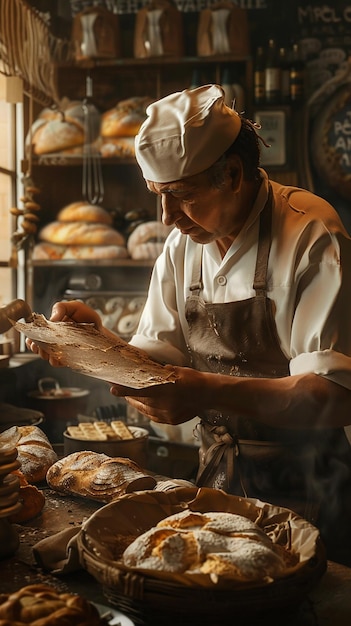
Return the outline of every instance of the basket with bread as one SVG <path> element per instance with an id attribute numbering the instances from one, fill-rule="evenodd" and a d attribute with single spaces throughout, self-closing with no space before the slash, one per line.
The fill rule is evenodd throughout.
<path id="1" fill-rule="evenodd" d="M 249 620 L 272 612 L 293 610 L 300 605 L 326 570 L 326 561 L 318 530 L 292 511 L 255 500 L 229 495 L 219 490 L 191 487 L 180 487 L 165 492 L 156 491 L 128 494 L 98 510 L 84 523 L 78 538 L 78 547 L 81 563 L 100 583 L 110 604 L 117 606 L 138 623 L 169 624 L 233 624 L 233 618 Z"/>

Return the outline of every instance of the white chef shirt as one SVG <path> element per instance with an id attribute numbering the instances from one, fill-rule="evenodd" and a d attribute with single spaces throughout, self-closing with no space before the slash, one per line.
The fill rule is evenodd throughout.
<path id="1" fill-rule="evenodd" d="M 271 249 L 268 266 L 268 297 L 274 301 L 276 326 L 281 348 L 289 361 L 291 375 L 313 373 L 324 376 L 350 389 L 351 383 L 351 241 L 336 212 L 325 200 L 305 190 L 281 185 L 271 181 L 274 197 Z M 132 344 L 143 349 L 160 362 L 186 365 L 190 364 L 187 347 L 188 328 L 185 316 L 185 304 L 191 282 L 195 252 L 198 245 L 174 228 L 166 241 L 163 252 L 155 264 L 151 280 L 148 298 L 136 333 L 131 340 Z M 255 203 L 247 221 L 222 260 L 215 242 L 203 245 L 202 273 L 203 287 L 201 295 L 206 302 L 223 303 L 248 299 L 254 296 L 253 281 L 257 252 L 259 217 L 268 196 L 268 176 L 261 170 L 263 180 Z"/>

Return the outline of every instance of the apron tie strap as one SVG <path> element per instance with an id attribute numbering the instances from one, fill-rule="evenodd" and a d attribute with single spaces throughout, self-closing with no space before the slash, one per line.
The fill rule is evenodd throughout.
<path id="1" fill-rule="evenodd" d="M 199 472 L 196 482 L 197 486 L 202 486 L 208 484 L 211 479 L 216 475 L 220 464 L 224 461 L 226 465 L 226 478 L 227 488 L 229 489 L 230 485 L 233 480 L 236 467 L 236 462 L 240 452 L 237 437 L 230 434 L 227 430 L 225 426 L 213 426 L 209 428 L 214 438 L 214 442 L 205 453 L 203 470 Z M 242 485 L 244 495 L 246 498 L 246 492 Z M 240 465 L 238 468 L 240 473 Z"/>

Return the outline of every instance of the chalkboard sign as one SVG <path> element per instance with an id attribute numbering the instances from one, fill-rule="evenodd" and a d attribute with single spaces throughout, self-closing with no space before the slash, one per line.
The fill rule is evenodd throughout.
<path id="1" fill-rule="evenodd" d="M 351 199 L 351 82 L 340 87 L 321 109 L 314 121 L 312 130 L 311 157 L 319 176 L 323 179 L 344 198 Z"/>

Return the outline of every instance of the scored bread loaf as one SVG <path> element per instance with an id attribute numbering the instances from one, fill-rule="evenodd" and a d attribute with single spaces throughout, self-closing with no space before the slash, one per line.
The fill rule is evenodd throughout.
<path id="1" fill-rule="evenodd" d="M 14 426 L 1 433 L 0 440 L 8 445 L 12 445 L 17 448 L 18 452 L 17 458 L 21 464 L 20 469 L 28 483 L 35 483 L 40 482 L 45 479 L 47 471 L 51 465 L 57 461 L 58 457 L 45 433 L 38 426 L 29 425 L 27 426 Z"/>
<path id="2" fill-rule="evenodd" d="M 122 234 L 107 224 L 88 222 L 79 222 L 81 221 L 67 222 L 53 221 L 44 226 L 39 233 L 39 240 L 50 243 L 64 245 L 110 245 L 125 246 L 125 240 Z"/>
<path id="3" fill-rule="evenodd" d="M 26 586 L 12 593 L 0 595 L 0 626 L 24 626 L 32 624 L 39 626 L 57 626 L 61 625 L 98 626 L 107 625 L 107 621 L 100 617 L 98 610 L 94 605 L 81 596 L 70 593 L 60 593 L 50 585 L 44 584 L 36 584 Z"/>
<path id="4" fill-rule="evenodd" d="M 225 512 L 213 512 L 203 513 L 186 510 L 164 518 L 154 527 L 139 536 L 127 547 L 122 556 L 123 563 L 132 569 L 155 570 L 175 573 L 198 574 L 209 574 L 215 583 L 219 576 L 225 576 L 241 582 L 262 582 L 274 579 L 285 574 L 289 566 L 297 563 L 298 557 L 279 546 L 275 545 L 270 538 L 257 524 L 243 516 Z"/>
<path id="5" fill-rule="evenodd" d="M 157 483 L 153 477 L 148 475 L 134 462 L 127 458 L 116 457 L 112 458 L 106 455 L 86 450 L 85 451 L 75 452 L 59 460 L 49 468 L 46 477 L 48 485 L 53 489 L 62 493 L 76 495 L 107 503 L 122 495 L 133 491 L 153 489 Z"/>

